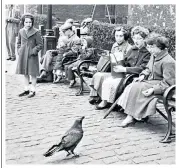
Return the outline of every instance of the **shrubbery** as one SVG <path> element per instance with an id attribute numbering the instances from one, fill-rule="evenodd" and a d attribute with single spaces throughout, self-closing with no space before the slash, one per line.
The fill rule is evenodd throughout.
<path id="1" fill-rule="evenodd" d="M 35 14 L 34 17 L 34 21 L 35 19 L 34 23 L 34 27 L 39 28 L 39 25 L 44 25 L 44 28 L 46 28 L 47 24 L 47 15 L 45 14 Z M 52 25 L 53 27 L 56 23 L 57 18 L 56 20 L 56 18 L 52 16 Z"/>
<path id="2" fill-rule="evenodd" d="M 94 46 L 97 48 L 108 50 L 111 50 L 111 48 L 115 40 L 113 32 L 114 28 L 120 25 L 117 25 L 113 24 L 96 22 L 97 23 L 93 23 L 91 27 L 91 34 L 94 38 Z M 168 38 L 170 43 L 169 52 L 171 55 L 171 56 L 175 58 L 175 29 L 171 29 L 167 28 L 165 29 L 153 27 L 148 26 L 144 26 L 149 29 L 150 32 L 154 31 L 163 35 Z M 131 31 L 131 30 L 133 26 L 127 25 L 121 25 L 122 26 L 124 26 L 127 30 Z M 133 43 L 131 37 L 129 40 L 129 43 Z"/>

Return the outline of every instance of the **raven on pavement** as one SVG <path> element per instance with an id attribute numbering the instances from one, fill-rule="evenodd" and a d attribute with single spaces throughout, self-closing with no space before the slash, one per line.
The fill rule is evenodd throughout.
<path id="1" fill-rule="evenodd" d="M 46 157 L 52 156 L 55 152 L 58 152 L 64 150 L 69 153 L 67 155 L 68 157 L 71 153 L 72 154 L 76 156 L 79 156 L 74 153 L 74 150 L 78 144 L 81 140 L 83 136 L 82 122 L 85 117 L 83 116 L 76 120 L 75 121 L 73 125 L 65 134 L 62 138 L 60 143 L 56 145 L 54 145 L 44 154 L 42 154 Z"/>

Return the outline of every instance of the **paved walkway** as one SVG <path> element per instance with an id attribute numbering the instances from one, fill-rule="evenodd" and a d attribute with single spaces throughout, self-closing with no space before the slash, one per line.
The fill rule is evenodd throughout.
<path id="1" fill-rule="evenodd" d="M 8 73 L 6 73 L 6 157 L 6 163 L 9 164 L 87 164 L 161 164 L 175 164 L 175 142 L 168 144 L 163 144 L 159 142 L 165 133 L 167 125 L 165 120 L 161 116 L 157 114 L 150 118 L 149 123 L 136 123 L 133 127 L 122 128 L 118 127 L 119 124 L 126 116 L 117 112 L 112 112 L 106 119 L 102 119 L 106 111 L 96 111 L 93 106 L 88 103 L 88 95 L 78 97 L 74 96 L 78 88 L 69 89 L 67 85 L 63 84 L 59 84 L 45 83 L 37 85 L 37 93 L 35 97 L 30 99 L 26 97 L 19 98 L 17 95 L 23 90 L 23 85 L 22 76 L 14 75 L 13 73 L 15 65 L 15 62 L 8 62 L 7 65 Z M 78 158 L 65 157 L 66 152 L 62 151 L 49 158 L 44 158 L 43 153 L 54 144 L 59 142 L 61 137 L 72 124 L 77 117 L 85 115 L 85 118 L 83 123 L 84 135 L 82 140 L 75 150 L 81 156 Z"/>

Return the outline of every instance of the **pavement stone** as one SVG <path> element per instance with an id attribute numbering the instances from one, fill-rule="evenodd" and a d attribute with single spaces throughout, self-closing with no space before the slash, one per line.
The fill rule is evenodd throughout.
<path id="1" fill-rule="evenodd" d="M 120 122 L 125 118 L 125 114 L 113 111 L 105 120 L 103 118 L 107 110 L 98 111 L 94 109 L 96 108 L 88 103 L 88 94 L 84 94 L 83 96 L 74 96 L 78 89 L 78 87 L 70 89 L 67 84 L 59 83 L 60 84 L 45 83 L 37 84 L 37 93 L 35 97 L 30 99 L 23 97 L 19 98 L 17 95 L 23 91 L 23 79 L 21 75 L 15 75 L 14 71 L 16 62 L 7 62 L 7 69 L 5 85 L 6 85 L 6 127 L 5 131 L 6 135 L 5 139 L 6 147 L 6 163 L 9 164 L 88 164 L 157 164 L 175 164 L 175 154 L 176 142 L 174 141 L 168 144 L 162 144 L 158 142 L 165 135 L 167 126 L 166 121 L 157 113 L 153 116 L 151 116 L 148 123 L 136 123 L 135 125 L 125 128 L 119 127 Z M 46 159 L 43 155 L 53 144 L 58 143 L 65 132 L 69 129 L 76 118 L 84 115 L 85 117 L 83 124 L 84 133 L 84 137 L 75 150 L 80 156 L 79 158 L 70 157 L 66 157 L 66 152 L 62 151 Z"/>

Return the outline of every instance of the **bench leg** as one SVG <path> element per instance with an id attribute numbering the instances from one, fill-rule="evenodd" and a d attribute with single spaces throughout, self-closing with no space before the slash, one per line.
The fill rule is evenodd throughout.
<path id="1" fill-rule="evenodd" d="M 80 88 L 78 92 L 77 91 L 76 96 L 84 95 L 83 94 L 84 89 L 83 82 L 84 81 L 81 75 L 79 75 L 80 81 Z"/>
<path id="2" fill-rule="evenodd" d="M 89 93 L 90 91 L 90 86 L 87 84 L 85 80 L 84 80 L 82 75 L 79 75 L 80 81 L 80 90 L 76 93 L 76 97 L 77 96 L 83 95 L 83 93 Z M 84 84 L 86 84 L 86 85 L 89 89 L 89 90 L 84 90 Z"/>
<path id="3" fill-rule="evenodd" d="M 171 142 L 172 128 L 172 119 L 171 110 L 168 109 L 168 102 L 166 101 L 164 101 L 164 106 L 168 116 L 167 118 L 168 122 L 168 127 L 167 132 L 165 136 L 160 142 L 161 143 L 170 143 Z"/>

